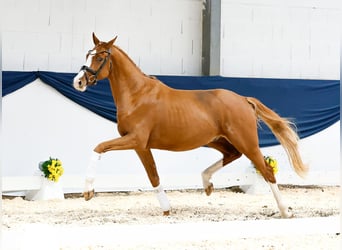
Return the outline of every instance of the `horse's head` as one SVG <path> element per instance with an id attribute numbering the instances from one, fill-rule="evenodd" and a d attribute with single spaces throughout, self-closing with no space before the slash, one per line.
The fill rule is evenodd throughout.
<path id="1" fill-rule="evenodd" d="M 93 40 L 95 47 L 91 50 L 89 50 L 86 56 L 86 62 L 81 68 L 78 74 L 74 77 L 73 84 L 74 88 L 82 92 L 86 90 L 87 86 L 91 86 L 96 84 L 98 79 L 99 80 L 106 78 L 109 74 L 111 70 L 112 64 L 110 57 L 112 47 L 117 37 L 116 37 L 108 42 L 100 42 L 93 32 Z"/>

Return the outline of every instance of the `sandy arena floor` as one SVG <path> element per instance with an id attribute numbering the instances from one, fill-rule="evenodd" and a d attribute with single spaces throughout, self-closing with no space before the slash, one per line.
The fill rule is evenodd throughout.
<path id="1" fill-rule="evenodd" d="M 166 191 L 172 207 L 171 216 L 163 216 L 154 193 L 146 191 L 142 192 L 98 193 L 95 198 L 87 202 L 79 195 L 68 195 L 65 200 L 37 201 L 27 201 L 20 197 L 2 197 L 2 231 L 3 249 L 263 249 L 267 250 L 276 249 L 340 249 L 340 187 L 287 187 L 283 186 L 280 190 L 297 218 L 291 219 L 281 219 L 272 194 L 258 195 L 249 195 L 237 192 L 232 189 L 224 189 L 216 190 L 209 198 L 201 190 Z"/>

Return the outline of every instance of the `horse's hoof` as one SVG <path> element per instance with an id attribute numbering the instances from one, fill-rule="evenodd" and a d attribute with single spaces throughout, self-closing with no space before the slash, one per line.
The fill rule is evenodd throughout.
<path id="1" fill-rule="evenodd" d="M 206 189 L 205 187 L 205 192 L 207 196 L 210 196 L 214 189 L 213 184 L 214 183 L 210 183 L 210 184 Z"/>
<path id="2" fill-rule="evenodd" d="M 163 211 L 163 216 L 169 216 L 170 215 L 170 211 Z"/>
<path id="3" fill-rule="evenodd" d="M 84 199 L 87 201 L 93 198 L 95 193 L 94 190 L 95 189 L 88 191 L 83 193 Z"/>
<path id="4" fill-rule="evenodd" d="M 282 214 L 281 212 L 281 218 L 288 219 L 295 218 L 294 212 L 293 214 L 291 210 L 293 209 L 291 208 L 290 206 L 286 212 L 285 210 Z"/>
<path id="5" fill-rule="evenodd" d="M 286 213 L 288 214 L 283 214 L 281 217 L 284 219 L 290 219 L 295 218 L 295 215 L 292 213 Z"/>
<path id="6" fill-rule="evenodd" d="M 281 218 L 284 219 L 291 219 L 296 217 L 292 214 L 287 214 L 285 215 L 281 215 Z"/>

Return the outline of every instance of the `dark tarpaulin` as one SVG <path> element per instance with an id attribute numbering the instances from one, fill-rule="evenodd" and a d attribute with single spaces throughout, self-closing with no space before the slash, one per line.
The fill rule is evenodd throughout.
<path id="1" fill-rule="evenodd" d="M 63 95 L 82 106 L 109 120 L 116 122 L 116 110 L 110 88 L 107 80 L 100 81 L 97 86 L 87 88 L 87 91 L 82 93 L 77 91 L 73 88 L 72 83 L 75 73 L 61 73 L 38 71 L 40 72 L 20 72 L 6 71 L 2 73 L 3 79 L 2 96 L 5 96 L 33 81 L 38 78 L 39 78 L 45 83 L 55 89 Z M 22 75 L 23 74 L 32 81 L 23 81 L 21 85 L 17 83 L 16 79 L 19 79 L 18 75 Z M 14 85 L 19 87 L 15 90 L 13 86 Z"/>
<path id="2" fill-rule="evenodd" d="M 339 80 L 313 80 L 279 79 L 243 78 L 234 78 L 215 76 L 208 77 L 176 76 L 156 76 L 162 81 L 171 87 L 182 89 L 208 89 L 219 88 L 228 89 L 245 96 L 252 96 L 257 98 L 280 115 L 283 117 L 291 118 L 296 124 L 298 134 L 302 138 L 315 134 L 332 125 L 340 119 L 340 84 Z M 75 73 L 35 72 L 22 72 L 4 71 L 2 77 L 3 82 L 2 89 L 2 95 L 5 96 L 30 83 L 39 78 L 45 83 L 49 85 L 68 98 L 82 106 L 109 120 L 116 122 L 116 109 L 111 92 L 108 80 L 99 81 L 96 86 L 87 88 L 87 91 L 82 93 L 73 89 L 72 82 Z M 259 143 L 261 147 L 279 144 L 269 129 L 263 124 L 259 131 Z"/>

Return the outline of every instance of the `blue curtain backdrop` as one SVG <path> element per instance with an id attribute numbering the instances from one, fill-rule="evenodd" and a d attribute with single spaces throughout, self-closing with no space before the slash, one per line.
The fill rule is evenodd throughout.
<path id="1" fill-rule="evenodd" d="M 228 89 L 245 96 L 252 96 L 257 98 L 280 115 L 284 117 L 291 118 L 295 122 L 299 136 L 302 138 L 312 135 L 328 127 L 336 122 L 340 120 L 340 84 L 339 80 L 307 80 L 285 79 L 238 78 L 232 78 L 216 76 L 207 77 L 177 76 L 156 76 L 160 80 L 171 87 L 182 89 L 208 89 L 219 88 Z M 39 78 L 45 83 L 49 85 L 68 98 L 82 106 L 109 120 L 116 122 L 116 108 L 111 93 L 109 83 L 107 80 L 100 81 L 95 87 L 89 87 L 86 92 L 82 93 L 75 90 L 72 86 L 72 81 L 75 73 L 35 72 L 24 72 L 4 71 L 2 77 L 3 82 L 2 89 L 2 96 L 5 96 L 28 84 L 32 83 L 35 79 Z M 263 124 L 259 130 L 260 147 L 279 144 L 269 129 Z"/>

